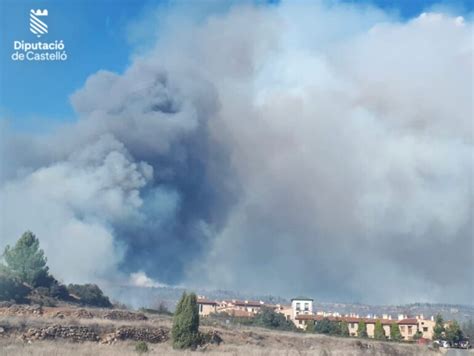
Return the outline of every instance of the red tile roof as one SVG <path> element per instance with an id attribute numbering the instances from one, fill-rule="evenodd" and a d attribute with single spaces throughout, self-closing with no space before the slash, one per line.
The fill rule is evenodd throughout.
<path id="1" fill-rule="evenodd" d="M 319 315 L 310 315 L 300 314 L 295 317 L 296 320 L 312 320 L 319 321 L 325 319 L 332 321 L 344 321 L 350 323 L 358 323 L 363 320 L 367 324 L 375 324 L 378 319 L 382 325 L 390 325 L 393 323 L 400 323 L 396 320 L 384 319 L 377 318 L 379 319 L 368 318 L 346 317 L 325 316 Z M 416 319 L 404 319 L 407 321 L 406 325 L 412 325 L 417 323 Z M 414 320 L 414 323 L 410 322 Z"/>
<path id="2" fill-rule="evenodd" d="M 235 301 L 232 303 L 236 306 L 243 306 L 256 307 L 260 307 L 263 305 L 260 302 L 256 301 Z"/>
<path id="3" fill-rule="evenodd" d="M 401 320 L 400 321 L 399 319 L 398 324 L 403 325 L 417 325 L 418 321 L 416 318 L 409 318 Z"/>
<path id="4" fill-rule="evenodd" d="M 213 301 L 205 299 L 198 299 L 197 302 L 199 304 L 215 305 L 219 304 L 215 301 Z"/>
<path id="5" fill-rule="evenodd" d="M 254 314 L 250 312 L 243 310 L 237 310 L 231 309 L 233 310 L 225 310 L 223 311 L 230 315 L 236 317 L 240 317 L 249 318 L 254 317 Z"/>

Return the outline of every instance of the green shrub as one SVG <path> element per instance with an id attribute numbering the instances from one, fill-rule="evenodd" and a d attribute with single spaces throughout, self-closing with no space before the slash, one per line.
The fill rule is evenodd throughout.
<path id="1" fill-rule="evenodd" d="M 199 323 L 199 313 L 196 295 L 192 292 L 189 296 L 184 292 L 176 308 L 171 332 L 172 336 L 173 347 L 177 349 L 184 349 L 188 348 L 195 349 L 200 344 Z"/>
<path id="2" fill-rule="evenodd" d="M 163 302 L 160 302 L 157 308 L 140 308 L 139 310 L 144 313 L 156 314 L 161 315 L 166 315 L 171 316 L 174 314 L 173 313 L 169 311 L 169 310 Z"/>
<path id="3" fill-rule="evenodd" d="M 276 313 L 273 309 L 266 307 L 262 307 L 260 312 L 253 318 L 253 325 L 273 329 L 290 331 L 295 329 L 294 324 L 286 319 L 284 315 L 280 313 Z"/>
<path id="4" fill-rule="evenodd" d="M 101 289 L 97 285 L 93 284 L 86 284 L 82 285 L 76 284 L 69 284 L 67 288 L 68 292 L 73 295 L 79 298 L 79 302 L 84 305 L 109 308 L 113 306 L 112 305 L 108 297 L 104 295 Z"/>
<path id="5" fill-rule="evenodd" d="M 140 354 L 145 353 L 147 353 L 149 350 L 147 343 L 143 341 L 139 341 L 135 346 L 135 351 Z"/>
<path id="6" fill-rule="evenodd" d="M 49 288 L 50 292 L 50 296 L 57 299 L 66 301 L 70 299 L 69 293 L 67 287 L 64 285 L 55 280 L 51 285 Z"/>
<path id="7" fill-rule="evenodd" d="M 26 296 L 30 293 L 31 289 L 20 282 L 17 278 L 0 273 L 0 301 L 14 301 L 18 303 L 22 303 L 26 302 Z"/>

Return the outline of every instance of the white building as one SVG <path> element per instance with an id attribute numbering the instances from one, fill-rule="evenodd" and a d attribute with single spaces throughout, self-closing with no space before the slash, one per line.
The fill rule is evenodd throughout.
<path id="1" fill-rule="evenodd" d="M 304 297 L 299 297 L 291 299 L 292 315 L 292 319 L 295 320 L 296 315 L 312 315 L 313 313 L 313 299 Z"/>

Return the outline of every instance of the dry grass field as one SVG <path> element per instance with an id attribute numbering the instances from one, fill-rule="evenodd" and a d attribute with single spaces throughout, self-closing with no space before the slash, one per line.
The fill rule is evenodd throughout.
<path id="1" fill-rule="evenodd" d="M 227 325 L 215 326 L 206 326 L 207 322 L 203 320 L 202 331 L 216 330 L 224 341 L 219 345 L 207 345 L 195 351 L 174 351 L 169 340 L 158 343 L 148 343 L 150 355 L 194 355 L 198 354 L 215 355 L 279 355 L 283 356 L 298 355 L 343 356 L 376 355 L 409 356 L 428 356 L 443 355 L 445 350 L 434 350 L 424 346 L 348 338 L 341 338 L 310 334 L 274 331 L 265 329 Z M 68 316 L 68 310 L 58 313 L 59 309 L 45 309 L 41 315 L 12 315 L 0 309 L 0 356 L 9 356 L 27 355 L 36 356 L 58 356 L 69 355 L 94 356 L 98 355 L 111 356 L 129 356 L 138 354 L 135 350 L 136 340 L 120 340 L 105 344 L 99 341 L 74 342 L 66 338 L 55 337 L 44 340 L 24 338 L 26 333 L 33 328 L 46 328 L 54 326 L 75 328 L 84 327 L 95 332 L 100 336 L 124 327 L 131 329 L 162 329 L 167 331 L 171 326 L 171 317 L 147 314 L 148 320 L 107 320 L 99 317 L 97 311 L 91 310 L 95 315 L 88 318 Z"/>

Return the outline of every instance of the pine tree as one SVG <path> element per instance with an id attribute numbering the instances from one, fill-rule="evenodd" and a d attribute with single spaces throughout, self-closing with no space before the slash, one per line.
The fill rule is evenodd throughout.
<path id="1" fill-rule="evenodd" d="M 390 327 L 390 339 L 394 341 L 400 341 L 402 338 L 399 326 L 396 322 L 393 322 Z"/>
<path id="2" fill-rule="evenodd" d="M 358 324 L 358 328 L 357 333 L 358 337 L 363 338 L 367 338 L 368 336 L 367 331 L 367 327 L 365 322 L 364 321 L 360 321 Z"/>
<path id="3" fill-rule="evenodd" d="M 383 328 L 382 324 L 380 320 L 377 320 L 375 324 L 374 331 L 374 338 L 378 340 L 385 340 L 386 338 L 385 332 Z"/>
<path id="4" fill-rule="evenodd" d="M 199 343 L 200 339 L 199 328 L 199 313 L 196 295 L 194 293 L 188 294 L 184 293 L 176 308 L 172 330 L 172 335 L 173 347 L 177 349 L 184 349 L 188 348 L 195 349 Z"/>
<path id="5" fill-rule="evenodd" d="M 39 247 L 39 241 L 33 233 L 28 231 L 24 233 L 20 239 L 16 243 L 14 247 L 6 246 L 3 255 L 6 265 L 3 269 L 12 276 L 19 279 L 21 282 L 26 283 L 32 287 L 36 287 L 41 285 L 48 286 L 48 288 L 54 279 L 48 275 L 47 261 L 43 251 Z"/>

